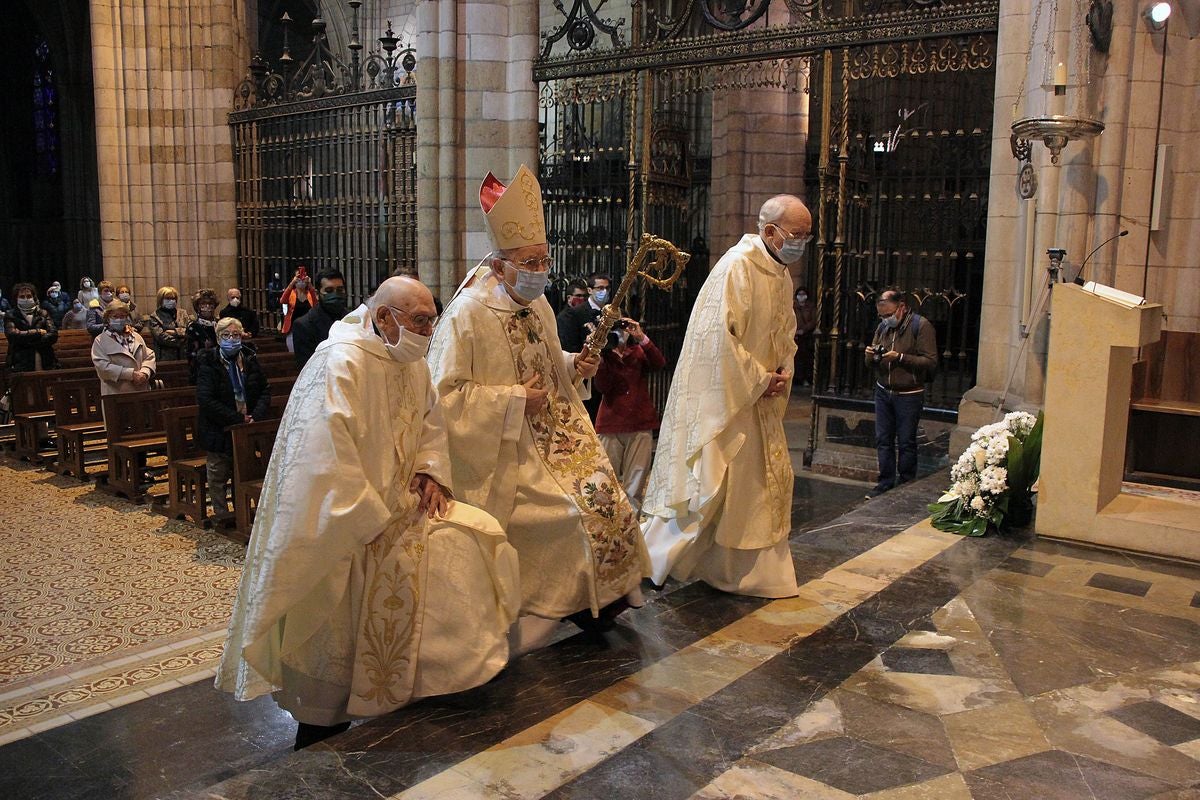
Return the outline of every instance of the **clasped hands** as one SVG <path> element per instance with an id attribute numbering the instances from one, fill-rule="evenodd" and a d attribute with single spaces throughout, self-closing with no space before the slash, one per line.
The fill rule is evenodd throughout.
<path id="1" fill-rule="evenodd" d="M 771 374 L 770 380 L 767 387 L 761 396 L 764 398 L 772 398 L 781 395 L 786 390 L 787 383 L 792 374 L 780 369 Z"/>

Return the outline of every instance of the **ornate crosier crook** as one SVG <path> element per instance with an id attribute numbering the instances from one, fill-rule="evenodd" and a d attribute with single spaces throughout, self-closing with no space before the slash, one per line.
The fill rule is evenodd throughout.
<path id="1" fill-rule="evenodd" d="M 600 354 L 614 325 L 621 317 L 621 306 L 638 277 L 645 278 L 649 284 L 659 289 L 668 289 L 678 280 L 690 258 L 690 254 L 681 250 L 669 241 L 644 232 L 639 247 L 629 264 L 625 275 L 610 302 L 603 307 L 595 328 L 586 339 L 584 348 L 594 356 Z M 660 277 L 665 271 L 668 263 L 674 264 L 674 272 L 667 277 Z"/>

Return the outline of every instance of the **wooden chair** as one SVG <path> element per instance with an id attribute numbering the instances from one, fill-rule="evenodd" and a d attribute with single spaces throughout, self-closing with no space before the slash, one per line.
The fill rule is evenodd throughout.
<path id="1" fill-rule="evenodd" d="M 280 422 L 277 418 L 232 426 L 230 430 L 233 442 L 233 461 L 234 507 L 237 532 L 248 542 L 264 478 Z"/>
<path id="2" fill-rule="evenodd" d="M 108 473 L 97 479 L 97 488 L 126 498 L 135 502 L 142 502 L 146 493 L 144 484 L 147 459 L 153 455 L 165 455 L 167 444 L 162 409 L 194 404 L 196 391 L 190 387 L 170 389 L 107 395 L 102 398 L 108 436 Z"/>
<path id="3" fill-rule="evenodd" d="M 60 382 L 54 386 L 54 426 L 57 442 L 57 460 L 52 469 L 60 475 L 72 476 L 81 480 L 86 478 L 87 455 L 105 451 L 105 429 L 98 377 L 84 380 Z"/>
<path id="4" fill-rule="evenodd" d="M 163 513 L 172 519 L 187 518 L 200 525 L 207 525 L 209 518 L 207 511 L 207 480 L 206 455 L 199 446 L 196 434 L 198 406 L 191 405 L 163 409 L 162 414 L 167 443 L 166 448 L 168 463 L 168 492 Z"/>

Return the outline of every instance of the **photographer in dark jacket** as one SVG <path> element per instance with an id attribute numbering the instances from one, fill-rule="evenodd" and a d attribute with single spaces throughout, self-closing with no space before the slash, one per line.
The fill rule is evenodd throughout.
<path id="1" fill-rule="evenodd" d="M 196 394 L 198 407 L 197 432 L 199 443 L 207 452 L 207 484 L 214 515 L 227 514 L 229 510 L 226 487 L 232 475 L 232 438 L 225 428 L 266 418 L 270 407 L 270 388 L 253 349 L 243 343 L 241 322 L 234 318 L 223 318 L 216 325 L 218 348 L 200 351 L 196 356 L 197 372 Z"/>
<path id="2" fill-rule="evenodd" d="M 873 369 L 876 383 L 874 390 L 876 443 L 879 468 L 878 482 L 869 496 L 876 496 L 916 477 L 918 459 L 917 448 L 917 432 L 924 399 L 924 385 L 931 377 L 937 365 L 936 333 L 931 322 L 910 311 L 905 294 L 894 286 L 880 293 L 875 305 L 880 320 L 871 343 L 865 349 L 866 365 Z"/>

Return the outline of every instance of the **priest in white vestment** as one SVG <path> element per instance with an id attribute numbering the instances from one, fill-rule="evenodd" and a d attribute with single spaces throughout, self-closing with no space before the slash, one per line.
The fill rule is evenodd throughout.
<path id="1" fill-rule="evenodd" d="M 520 605 L 517 557 L 493 516 L 452 499 L 446 437 L 424 356 L 437 314 L 431 293 L 412 278 L 391 278 L 363 305 L 337 323 L 300 374 L 287 404 L 266 475 L 216 686 L 245 701 L 268 692 L 301 723 L 297 749 L 345 728 L 351 718 L 380 715 L 422 697 L 461 691 L 487 682 L 505 666 L 508 656 L 507 636 Z"/>
<path id="2" fill-rule="evenodd" d="M 643 530 L 652 563 L 654 581 L 698 579 L 727 592 L 774 598 L 795 595 L 798 589 L 788 541 L 794 476 L 783 426 L 790 388 L 796 325 L 792 304 L 793 287 L 787 266 L 798 262 L 810 237 L 811 216 L 799 198 L 783 194 L 765 202 L 760 212 L 757 234 L 747 234 L 718 261 L 704 283 L 693 308 L 668 399 L 643 509 Z"/>
<path id="3" fill-rule="evenodd" d="M 593 428 L 573 383 L 596 374 L 599 357 L 562 352 L 554 315 L 543 293 L 551 263 L 546 242 L 540 188 L 534 175 L 523 165 L 507 188 L 489 173 L 480 191 L 481 205 L 498 251 L 470 273 L 446 307 L 433 338 L 429 362 L 446 422 L 457 495 L 497 517 L 518 552 L 521 564 L 523 631 L 537 631 L 536 618 L 556 621 L 567 617 L 584 628 L 604 630 L 627 605 L 640 605 L 640 583 L 649 568 L 636 516 Z M 519 649 L 530 649 L 537 633 L 521 634 Z"/>

